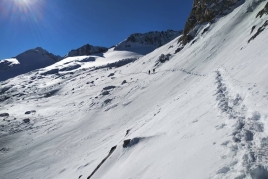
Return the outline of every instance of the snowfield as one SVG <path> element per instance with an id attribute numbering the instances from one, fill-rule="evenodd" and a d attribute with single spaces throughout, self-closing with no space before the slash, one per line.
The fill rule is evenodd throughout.
<path id="1" fill-rule="evenodd" d="M 267 78 L 268 60 L 268 33 L 267 28 L 248 43 L 248 41 L 268 19 L 267 15 L 256 18 L 257 13 L 264 7 L 267 1 L 260 2 L 256 7 L 252 7 L 252 0 L 247 0 L 244 4 L 238 7 L 230 14 L 217 20 L 214 24 L 204 24 L 193 41 L 185 46 L 180 52 L 176 53 L 178 38 L 144 56 L 138 53 L 111 49 L 102 55 L 75 57 L 70 57 L 50 66 L 1 82 L 0 113 L 0 179 L 64 179 L 68 178 L 85 179 L 146 179 L 151 178 L 174 179 L 217 179 L 230 178 L 263 179 L 268 178 L 268 88 Z M 169 56 L 169 60 L 159 65 L 158 61 L 161 54 Z M 120 65 L 117 61 L 131 58 Z M 257 27 L 251 32 L 253 26 Z M 205 28 L 209 29 L 202 33 Z M 252 11 L 248 12 L 250 6 Z"/>

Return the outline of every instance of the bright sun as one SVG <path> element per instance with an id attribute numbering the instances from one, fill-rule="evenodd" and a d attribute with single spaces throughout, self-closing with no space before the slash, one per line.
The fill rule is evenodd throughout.
<path id="1" fill-rule="evenodd" d="M 9 20 L 10 23 L 24 22 L 30 24 L 35 24 L 41 20 L 42 20 L 46 0 L 0 0 L 0 16 Z"/>

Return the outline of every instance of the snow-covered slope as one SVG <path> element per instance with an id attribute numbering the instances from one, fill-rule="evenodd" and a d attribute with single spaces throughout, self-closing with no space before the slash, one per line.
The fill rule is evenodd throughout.
<path id="1" fill-rule="evenodd" d="M 16 76 L 22 74 L 41 68 L 43 68 L 52 64 L 60 60 L 61 58 L 60 56 L 56 56 L 51 53 L 48 52 L 40 47 L 37 47 L 37 48 L 25 51 L 14 58 L 12 59 L 5 59 L 0 61 L 0 81 L 3 81 Z"/>
<path id="2" fill-rule="evenodd" d="M 266 23 L 268 19 L 268 15 L 255 17 L 266 5 L 267 1 L 259 2 L 249 0 L 209 26 L 209 30 L 203 33 L 205 26 L 201 26 L 195 37 L 194 43 L 188 43 L 181 51 L 176 53 L 178 38 L 137 60 L 120 67 L 103 68 L 93 67 L 76 70 L 69 73 L 43 74 L 39 71 L 17 77 L 1 83 L 0 121 L 1 125 L 0 148 L 0 175 L 2 179 L 18 178 L 22 179 L 35 178 L 54 179 L 77 178 L 82 179 L 157 178 L 182 179 L 211 178 L 244 178 L 263 179 L 268 177 L 268 111 L 268 85 L 266 77 L 268 66 L 267 60 L 268 34 Z M 159 65 L 158 61 L 162 53 L 170 59 Z M 155 68 L 155 72 L 149 75 L 148 71 Z"/>
<path id="3" fill-rule="evenodd" d="M 144 55 L 149 53 L 156 49 L 157 48 L 169 42 L 175 38 L 182 34 L 182 31 L 178 31 L 169 30 L 165 31 L 160 31 L 162 32 L 154 31 L 142 34 L 140 33 L 136 33 L 131 35 L 126 39 L 115 46 L 115 50 L 119 50 L 130 51 L 142 54 Z"/>
<path id="4" fill-rule="evenodd" d="M 107 68 L 118 67 L 135 61 L 139 58 L 144 56 L 138 53 L 126 51 L 115 51 L 113 47 L 107 51 L 107 52 L 103 53 L 85 56 L 82 56 L 68 57 L 52 65 L 45 68 L 39 70 L 36 74 L 47 75 L 62 75 L 70 73 L 76 73 L 79 71 L 83 70 L 87 70 L 89 71 L 98 69 L 103 68 Z"/>

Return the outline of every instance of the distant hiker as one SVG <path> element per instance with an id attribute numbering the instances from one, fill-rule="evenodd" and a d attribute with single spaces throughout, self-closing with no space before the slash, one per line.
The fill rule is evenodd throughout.
<path id="1" fill-rule="evenodd" d="M 155 69 L 153 69 L 153 73 L 155 73 Z"/>
<path id="2" fill-rule="evenodd" d="M 148 73 L 150 74 L 150 69 Z"/>

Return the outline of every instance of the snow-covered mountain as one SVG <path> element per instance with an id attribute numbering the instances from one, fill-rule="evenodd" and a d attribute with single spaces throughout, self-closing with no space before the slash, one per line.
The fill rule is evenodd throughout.
<path id="1" fill-rule="evenodd" d="M 49 66 L 55 63 L 60 60 L 61 60 L 61 57 L 48 52 L 40 47 L 36 47 L 38 48 L 28 50 L 11 59 L 5 59 L 0 61 L 0 81 L 3 81 L 21 74 L 23 74 L 31 71 Z"/>
<path id="2" fill-rule="evenodd" d="M 116 45 L 115 50 L 123 50 L 136 52 L 140 53 L 144 55 L 169 42 L 175 38 L 182 34 L 182 31 L 178 31 L 168 30 L 167 31 L 163 31 L 159 32 L 160 31 L 154 31 L 142 34 L 143 33 L 136 33 L 129 36 L 128 38 Z"/>
<path id="3" fill-rule="evenodd" d="M 65 57 L 65 58 L 69 57 L 80 56 L 85 56 L 95 54 L 106 52 L 109 49 L 105 47 L 94 46 L 87 44 L 75 50 L 71 50 Z"/>
<path id="4" fill-rule="evenodd" d="M 183 44 L 179 42 L 180 36 L 143 57 L 140 53 L 111 49 L 101 55 L 90 55 L 86 57 L 70 57 L 48 67 L 4 81 L 0 82 L 0 173 L 1 179 L 19 178 L 57 179 L 75 178 L 80 179 L 118 179 L 133 178 L 146 179 L 151 178 L 178 179 L 264 179 L 268 178 L 268 85 L 267 81 L 268 69 L 268 29 L 267 1 L 246 0 L 223 16 L 215 18 L 213 23 L 207 23 L 199 26 L 192 41 Z M 9 64 L 16 62 L 11 59 Z M 152 73 L 148 74 L 149 69 Z"/>

